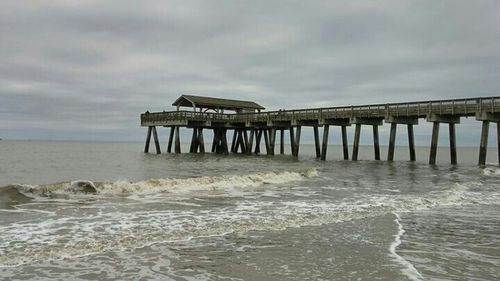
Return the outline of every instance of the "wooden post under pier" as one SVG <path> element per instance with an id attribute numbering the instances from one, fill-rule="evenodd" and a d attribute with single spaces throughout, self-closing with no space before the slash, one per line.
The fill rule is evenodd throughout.
<path id="1" fill-rule="evenodd" d="M 270 131 L 270 149 L 271 155 L 275 155 L 275 148 L 276 134 L 276 130 L 275 128 L 271 128 Z"/>
<path id="2" fill-rule="evenodd" d="M 231 153 L 237 153 L 236 148 L 235 150 L 237 138 L 237 129 L 234 129 L 233 131 L 233 135 L 231 144 L 231 148 L 230 149 Z"/>
<path id="3" fill-rule="evenodd" d="M 172 149 L 173 140 L 174 136 L 175 127 L 170 127 L 169 140 L 168 138 L 167 151 L 169 153 L 171 153 Z"/>
<path id="4" fill-rule="evenodd" d="M 291 148 L 291 152 L 294 157 L 295 155 L 295 142 L 294 129 L 295 128 L 291 127 L 289 129 L 290 140 Z"/>
<path id="5" fill-rule="evenodd" d="M 222 141 L 221 139 L 222 153 L 227 155 L 228 153 L 227 135 L 227 129 L 222 129 L 221 135 Z"/>
<path id="6" fill-rule="evenodd" d="M 227 154 L 229 153 L 228 148 L 226 136 L 227 129 L 223 128 L 214 128 L 214 141 L 212 146 L 215 151 L 215 153 L 220 154 Z"/>
<path id="7" fill-rule="evenodd" d="M 349 158 L 347 133 L 346 125 L 343 125 L 341 126 L 342 138 L 343 152 L 344 160 L 348 160 Z"/>
<path id="8" fill-rule="evenodd" d="M 355 133 L 354 137 L 353 150 L 352 159 L 353 161 L 357 161 L 358 159 L 359 148 L 360 136 L 361 128 L 361 124 L 357 123 L 355 127 Z"/>
<path id="9" fill-rule="evenodd" d="M 326 160 L 327 149 L 328 145 L 329 125 L 327 124 L 325 124 L 323 130 L 323 139 L 321 155 L 321 160 Z"/>
<path id="10" fill-rule="evenodd" d="M 270 155 L 270 149 L 269 138 L 268 129 L 263 129 L 263 133 L 265 146 L 266 150 L 266 155 Z"/>
<path id="11" fill-rule="evenodd" d="M 353 152 L 352 161 L 358 161 L 359 148 L 361 129 L 361 125 L 369 125 L 373 126 L 374 151 L 375 159 L 380 161 L 380 152 L 379 143 L 378 130 L 378 126 L 383 124 L 383 118 L 358 117 L 354 117 L 356 118 L 351 118 L 351 124 L 356 124 L 355 131 L 355 135 L 353 148 Z"/>
<path id="12" fill-rule="evenodd" d="M 426 117 L 428 122 L 433 122 L 433 130 L 431 140 L 431 146 L 429 160 L 429 164 L 433 165 L 436 163 L 438 142 L 439 134 L 439 129 L 440 123 L 449 123 L 449 128 L 450 136 L 449 134 L 450 142 L 450 158 L 452 164 L 456 164 L 457 156 L 456 149 L 456 145 L 455 124 L 460 124 L 460 116 L 454 115 L 449 115 L 431 114 Z"/>
<path id="13" fill-rule="evenodd" d="M 213 138 L 211 152 L 214 153 L 216 152 L 216 148 L 217 136 L 217 130 L 215 127 L 213 130 Z"/>
<path id="14" fill-rule="evenodd" d="M 490 122 L 487 120 L 483 120 L 482 123 L 482 127 L 480 144 L 479 155 L 479 159 L 478 164 L 482 166 L 486 165 L 487 147 L 488 143 L 489 125 Z"/>
<path id="15" fill-rule="evenodd" d="M 375 160 L 380 160 L 380 153 L 379 140 L 378 125 L 373 125 L 373 134 L 374 148 L 374 152 Z"/>
<path id="16" fill-rule="evenodd" d="M 144 153 L 148 153 L 149 151 L 150 140 L 152 132 L 152 130 L 153 126 L 149 126 L 148 129 L 146 140 L 144 151 Z"/>
<path id="17" fill-rule="evenodd" d="M 199 149 L 199 152 L 203 154 L 205 153 L 205 149 L 203 133 L 203 128 L 199 127 L 201 128 L 198 128 L 198 139 L 197 141 Z"/>
<path id="18" fill-rule="evenodd" d="M 394 157 L 396 142 L 397 124 L 407 124 L 408 141 L 410 158 L 410 161 L 415 161 L 415 150 L 414 139 L 413 126 L 418 124 L 418 117 L 396 116 L 388 116 L 385 122 L 391 124 L 389 140 L 388 154 L 387 159 L 389 161 L 393 161 Z"/>
<path id="19" fill-rule="evenodd" d="M 439 129 L 440 123 L 438 122 L 433 122 L 433 127 L 431 139 L 431 146 L 429 160 L 429 164 L 434 165 L 436 162 L 437 150 L 439 134 Z"/>
<path id="20" fill-rule="evenodd" d="M 296 135 L 294 139 L 295 141 L 295 149 L 294 156 L 297 157 L 298 157 L 300 144 L 301 130 L 301 126 L 297 126 L 296 131 Z"/>
<path id="21" fill-rule="evenodd" d="M 413 124 L 407 124 L 407 128 L 408 138 L 409 147 L 410 161 L 416 161 L 415 145 L 414 138 Z"/>
<path id="22" fill-rule="evenodd" d="M 497 122 L 497 146 L 498 160 L 499 166 L 500 164 L 500 122 Z"/>
<path id="23" fill-rule="evenodd" d="M 193 128 L 192 139 L 191 138 L 190 151 L 188 152 L 192 153 L 196 153 L 197 151 L 197 144 L 198 138 L 197 134 L 198 132 L 197 128 Z"/>
<path id="24" fill-rule="evenodd" d="M 280 154 L 284 154 L 284 129 L 282 129 L 284 128 L 280 129 Z"/>
<path id="25" fill-rule="evenodd" d="M 457 163 L 457 157 L 456 142 L 455 123 L 449 123 L 449 132 L 450 150 L 450 154 L 451 164 L 456 165 Z"/>
<path id="26" fill-rule="evenodd" d="M 258 145 L 264 133 L 267 153 L 273 156 L 276 143 L 276 130 L 280 130 L 280 153 L 284 153 L 284 130 L 290 130 L 290 144 L 293 157 L 299 155 L 301 126 L 313 126 L 315 155 L 323 160 L 327 156 L 328 135 L 322 145 L 319 138 L 319 126 L 342 126 L 342 140 L 344 159 L 349 159 L 346 126 L 356 125 L 352 159 L 357 160 L 359 156 L 361 129 L 361 125 L 371 125 L 373 129 L 375 159 L 380 159 L 379 134 L 377 122 L 384 120 L 392 125 L 389 141 L 388 161 L 393 161 L 396 148 L 397 124 L 407 124 L 407 129 L 410 161 L 415 161 L 415 147 L 413 125 L 418 124 L 407 121 L 426 117 L 427 121 L 433 123 L 429 163 L 433 164 L 437 163 L 437 155 L 440 123 L 447 123 L 449 127 L 450 162 L 455 165 L 458 161 L 456 144 L 456 125 L 462 117 L 476 116 L 476 120 L 482 122 L 481 139 L 478 164 L 482 165 L 486 164 L 489 126 L 493 121 L 497 126 L 498 161 L 500 165 L 500 97 L 486 97 L 435 101 L 363 105 L 347 107 L 333 107 L 317 109 L 300 109 L 291 111 L 285 110 L 261 113 L 261 107 L 252 102 L 231 100 L 233 105 L 220 107 L 219 103 L 213 104 L 214 98 L 191 96 L 182 96 L 175 102 L 178 111 L 145 113 L 141 114 L 141 126 L 148 127 L 144 152 L 148 153 L 152 136 L 155 142 L 156 153 L 161 154 L 161 147 L 157 127 L 162 126 L 170 129 L 166 151 L 170 153 L 175 149 L 175 153 L 181 153 L 180 128 L 193 128 L 190 150 L 193 153 L 204 153 L 203 128 L 214 128 L 214 138 L 211 150 L 217 153 L 227 153 L 227 129 L 232 130 L 234 140 L 231 144 L 231 151 L 239 153 L 252 153 L 254 140 Z M 188 106 L 198 109 L 194 112 L 180 111 L 179 106 Z M 206 113 L 202 109 L 212 109 L 215 105 L 218 114 Z M 236 111 L 236 113 L 223 113 L 222 110 Z M 392 123 L 387 121 L 392 118 L 400 120 Z M 259 153 L 259 148 L 257 144 L 254 152 Z"/>
<path id="27" fill-rule="evenodd" d="M 319 158 L 321 157 L 320 145 L 319 138 L 319 131 L 317 126 L 313 126 L 314 136 L 315 145 L 316 157 Z M 327 126 L 329 125 L 324 125 Z"/>
<path id="28" fill-rule="evenodd" d="M 489 124 L 493 122 L 497 124 L 497 139 L 498 161 L 500 165 L 500 114 L 491 112 L 481 112 L 476 114 L 476 120 L 482 121 L 482 125 L 481 138 L 479 152 L 479 159 L 478 164 L 483 167 L 486 163 L 487 150 L 489 130 Z"/>
<path id="29" fill-rule="evenodd" d="M 180 138 L 180 128 L 181 127 L 177 126 L 175 128 L 175 153 L 181 153 Z"/>
<path id="30" fill-rule="evenodd" d="M 260 145 L 263 132 L 263 130 L 261 129 L 259 129 L 256 135 L 256 139 L 255 154 L 259 154 L 260 152 Z"/>
<path id="31" fill-rule="evenodd" d="M 248 144 L 246 148 L 246 153 L 247 155 L 251 155 L 252 154 L 253 142 L 255 133 L 255 129 L 253 128 L 252 128 L 250 130 L 249 140 L 248 138 Z"/>
<path id="32" fill-rule="evenodd" d="M 395 144 L 396 139 L 397 123 L 391 123 L 390 133 L 389 142 L 387 161 L 392 161 L 394 160 Z"/>
<path id="33" fill-rule="evenodd" d="M 161 154 L 161 152 L 159 140 L 156 128 L 154 125 L 152 129 L 155 144 L 156 152 L 157 154 Z"/>

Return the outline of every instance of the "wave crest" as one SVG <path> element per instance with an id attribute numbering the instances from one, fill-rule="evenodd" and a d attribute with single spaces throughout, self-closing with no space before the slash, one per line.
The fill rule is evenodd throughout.
<path id="1" fill-rule="evenodd" d="M 31 197 L 40 196 L 45 197 L 63 195 L 69 196 L 73 194 L 83 194 L 87 193 L 110 194 L 147 193 L 166 192 L 186 192 L 200 190 L 221 190 L 232 189 L 253 188 L 268 184 L 282 184 L 290 182 L 303 180 L 317 175 L 316 169 L 310 169 L 303 171 L 290 171 L 258 173 L 242 175 L 207 176 L 188 178 L 166 178 L 152 179 L 134 182 L 122 180 L 111 182 L 94 182 L 86 180 L 78 180 L 70 182 L 63 182 L 45 185 L 36 186 L 30 185 L 13 185 L 17 190 L 23 194 Z"/>

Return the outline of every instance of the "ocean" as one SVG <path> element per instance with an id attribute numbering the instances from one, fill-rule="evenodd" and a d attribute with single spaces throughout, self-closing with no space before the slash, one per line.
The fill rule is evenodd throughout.
<path id="1" fill-rule="evenodd" d="M 0 141 L 0 280 L 500 280 L 500 173 L 496 149 L 489 149 L 488 164 L 484 169 L 477 166 L 478 148 L 458 148 L 458 166 L 450 165 L 447 148 L 440 148 L 437 165 L 428 165 L 428 148 L 417 147 L 417 162 L 409 162 L 407 147 L 397 147 L 395 162 L 373 161 L 372 146 L 361 146 L 359 162 L 341 160 L 342 147 L 330 145 L 327 162 L 316 160 L 313 145 L 301 145 L 298 160 L 290 155 L 261 156 L 198 154 L 144 154 L 142 143 L 11 141 Z M 382 146 L 382 158 L 386 157 L 386 148 Z"/>

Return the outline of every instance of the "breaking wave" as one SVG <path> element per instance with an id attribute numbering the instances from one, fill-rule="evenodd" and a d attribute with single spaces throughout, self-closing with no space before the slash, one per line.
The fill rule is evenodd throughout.
<path id="1" fill-rule="evenodd" d="M 499 176 L 500 174 L 500 168 L 496 167 L 487 167 L 482 170 L 483 174 L 483 175 L 490 176 Z"/>
<path id="2" fill-rule="evenodd" d="M 259 173 L 240 175 L 207 176 L 188 178 L 168 178 L 152 179 L 134 182 L 122 180 L 111 182 L 94 182 L 86 180 L 80 180 L 69 182 L 63 182 L 45 185 L 10 185 L 2 190 L 14 188 L 22 194 L 26 196 L 34 198 L 38 197 L 65 196 L 70 196 L 76 194 L 120 194 L 141 193 L 174 192 L 178 193 L 201 190 L 219 190 L 236 189 L 253 188 L 269 184 L 282 184 L 316 176 L 317 172 L 314 168 L 303 171 L 290 171 Z"/>
<path id="3" fill-rule="evenodd" d="M 394 221 L 397 225 L 398 231 L 396 235 L 394 235 L 394 242 L 390 245 L 389 250 L 395 261 L 399 263 L 403 267 L 402 272 L 411 280 L 415 281 L 424 280 L 423 276 L 420 274 L 413 264 L 412 264 L 401 256 L 396 252 L 397 247 L 402 244 L 401 238 L 405 232 L 404 228 L 400 222 L 401 218 L 397 213 L 394 213 L 395 217 L 396 217 Z"/>
<path id="4" fill-rule="evenodd" d="M 48 217 L 41 222 L 24 224 L 18 223 L 0 226 L 0 266 L 12 266 L 39 261 L 75 257 L 108 251 L 138 248 L 157 243 L 192 239 L 198 237 L 217 236 L 229 233 L 246 233 L 254 230 L 277 231 L 291 227 L 328 224 L 381 216 L 393 213 L 415 211 L 447 206 L 453 206 L 477 204 L 499 204 L 500 194 L 475 192 L 467 184 L 455 184 L 447 190 L 414 195 L 370 195 L 356 199 L 348 198 L 334 203 L 320 199 L 293 201 L 264 201 L 244 200 L 234 205 L 209 210 L 197 207 L 165 210 L 124 212 L 115 211 L 98 213 L 91 216 Z M 294 171 L 284 173 L 269 173 L 239 176 L 204 177 L 181 180 L 161 180 L 152 184 L 147 182 L 126 184 L 118 188 L 112 188 L 95 185 L 101 193 L 104 189 L 111 193 L 144 191 L 143 185 L 148 186 L 146 191 L 180 189 L 197 184 L 207 190 L 224 184 L 241 187 L 261 185 L 267 182 L 280 183 L 301 179 L 315 174 L 315 172 L 299 173 Z"/>

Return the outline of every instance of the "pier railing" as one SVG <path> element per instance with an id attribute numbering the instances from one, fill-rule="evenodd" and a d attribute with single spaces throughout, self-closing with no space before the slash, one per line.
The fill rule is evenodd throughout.
<path id="1" fill-rule="evenodd" d="M 203 112 L 181 111 L 148 113 L 141 114 L 141 125 L 149 127 L 146 139 L 145 152 L 149 150 L 150 136 L 154 138 L 157 153 L 161 153 L 156 126 L 170 127 L 170 133 L 166 152 L 171 152 L 173 142 L 175 142 L 175 153 L 180 153 L 180 127 L 187 127 L 193 130 L 190 149 L 190 153 L 205 152 L 203 133 L 204 128 L 213 130 L 212 152 L 222 154 L 241 152 L 248 155 L 260 153 L 260 140 L 264 139 L 267 155 L 273 155 L 277 131 L 280 130 L 280 154 L 284 154 L 284 131 L 288 130 L 292 155 L 297 157 L 299 153 L 301 129 L 304 125 L 313 127 L 316 157 L 325 160 L 327 155 L 329 127 L 340 127 L 342 135 L 342 147 L 344 160 L 349 159 L 347 127 L 355 123 L 352 150 L 352 160 L 358 160 L 361 130 L 362 126 L 372 126 L 375 161 L 381 159 L 378 127 L 382 125 L 383 119 L 390 124 L 390 130 L 387 161 L 393 161 L 396 142 L 396 133 L 398 125 L 407 126 L 410 161 L 416 161 L 413 126 L 418 124 L 418 118 L 424 118 L 433 123 L 429 159 L 430 164 L 436 163 L 440 124 L 445 124 L 449 127 L 450 159 L 451 164 L 457 164 L 456 135 L 455 125 L 460 123 L 460 117 L 475 116 L 482 124 L 478 165 L 485 166 L 490 122 L 496 123 L 497 134 L 500 134 L 500 97 L 478 97 L 474 98 L 395 103 L 361 105 L 274 111 L 255 113 L 224 114 Z M 230 150 L 226 136 L 229 129 L 234 131 Z M 323 129 L 323 142 L 320 147 L 319 126 Z"/>
<path id="2" fill-rule="evenodd" d="M 346 106 L 317 108 L 273 111 L 257 113 L 226 114 L 216 113 L 185 111 L 176 111 L 147 113 L 141 114 L 141 124 L 145 126 L 152 123 L 157 124 L 166 123 L 174 121 L 197 121 L 228 122 L 235 123 L 281 121 L 308 120 L 333 119 L 345 119 L 357 117 L 380 118 L 385 118 L 389 116 L 422 117 L 432 114 L 460 116 L 473 116 L 479 112 L 500 113 L 500 97 L 480 97 L 476 98 L 441 100 L 400 103 L 373 104 L 369 105 Z"/>

